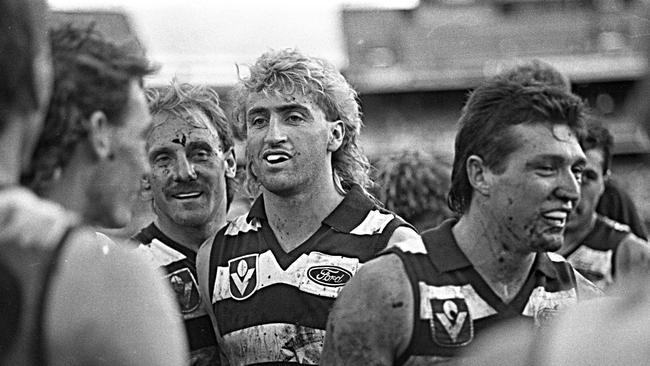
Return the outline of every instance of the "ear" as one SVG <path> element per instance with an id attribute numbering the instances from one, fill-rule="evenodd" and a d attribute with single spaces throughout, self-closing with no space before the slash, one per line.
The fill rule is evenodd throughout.
<path id="1" fill-rule="evenodd" d="M 608 182 L 611 176 L 611 171 L 612 170 L 608 169 L 604 172 L 603 176 L 603 180 L 604 182 Z"/>
<path id="2" fill-rule="evenodd" d="M 333 152 L 337 151 L 340 147 L 342 145 L 345 134 L 345 130 L 344 123 L 340 120 L 328 123 L 329 128 L 328 145 L 328 151 Z"/>
<path id="3" fill-rule="evenodd" d="M 145 174 L 141 179 L 140 190 L 140 196 L 141 200 L 145 201 L 149 201 L 153 200 L 153 194 L 150 180 L 150 176 L 149 174 Z"/>
<path id="4" fill-rule="evenodd" d="M 473 189 L 484 196 L 488 196 L 490 192 L 490 187 L 492 183 L 492 178 L 493 176 L 488 167 L 486 167 L 482 158 L 476 155 L 472 155 L 467 159 L 467 163 L 466 165 L 468 180 Z"/>
<path id="5" fill-rule="evenodd" d="M 111 156 L 111 135 L 112 129 L 111 129 L 106 116 L 103 111 L 94 111 L 88 120 L 88 139 L 91 150 L 96 157 L 100 160 L 104 160 Z"/>
<path id="6" fill-rule="evenodd" d="M 236 170 L 237 166 L 234 150 L 233 148 L 230 148 L 224 155 L 225 172 L 225 176 L 228 178 L 234 178 L 236 174 Z"/>

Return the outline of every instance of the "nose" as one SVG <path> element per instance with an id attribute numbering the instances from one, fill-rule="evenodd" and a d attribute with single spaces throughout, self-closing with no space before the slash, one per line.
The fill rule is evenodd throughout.
<path id="1" fill-rule="evenodd" d="M 282 126 L 280 118 L 274 112 L 271 116 L 269 123 L 268 128 L 266 132 L 264 142 L 271 144 L 275 144 L 286 141 L 286 135 Z"/>
<path id="2" fill-rule="evenodd" d="M 560 175 L 559 180 L 558 186 L 555 191 L 555 195 L 562 200 L 567 202 L 571 202 L 573 207 L 575 207 L 577 202 L 580 198 L 581 188 L 581 184 L 572 171 L 568 171 Z"/>
<path id="3" fill-rule="evenodd" d="M 181 154 L 178 158 L 175 165 L 174 175 L 174 179 L 178 181 L 186 181 L 193 180 L 197 179 L 197 175 L 193 164 L 188 160 L 186 156 Z"/>

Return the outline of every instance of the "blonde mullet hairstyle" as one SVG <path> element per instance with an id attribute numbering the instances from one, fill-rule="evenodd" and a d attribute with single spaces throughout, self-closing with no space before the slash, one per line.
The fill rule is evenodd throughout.
<path id="1" fill-rule="evenodd" d="M 292 49 L 265 52 L 250 68 L 250 75 L 246 77 L 239 77 L 239 82 L 231 94 L 236 136 L 243 139 L 246 135 L 246 108 L 249 95 L 257 93 L 266 95 L 279 94 L 298 94 L 310 97 L 323 111 L 328 122 L 342 120 L 344 127 L 344 137 L 341 147 L 332 154 L 333 179 L 336 186 L 343 194 L 349 191 L 353 185 L 359 185 L 367 195 L 367 190 L 372 184 L 369 174 L 370 166 L 367 158 L 358 144 L 358 138 L 362 126 L 361 113 L 357 94 L 339 71 L 330 63 L 322 59 L 306 56 Z M 251 195 L 255 196 L 259 186 L 254 172 L 247 172 L 247 185 Z"/>

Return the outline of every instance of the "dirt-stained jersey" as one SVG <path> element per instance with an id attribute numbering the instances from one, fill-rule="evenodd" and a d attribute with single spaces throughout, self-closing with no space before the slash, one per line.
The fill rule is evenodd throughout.
<path id="1" fill-rule="evenodd" d="M 478 334 L 495 324 L 507 319 L 518 318 L 529 319 L 532 324 L 541 326 L 563 309 L 577 302 L 578 297 L 575 272 L 562 256 L 552 253 L 538 253 L 530 274 L 520 291 L 511 302 L 505 303 L 492 291 L 457 245 L 451 231 L 456 219 L 449 219 L 436 228 L 422 232 L 423 244 L 410 242 L 400 243 L 389 250 L 403 261 L 414 294 L 415 312 L 411 341 L 407 349 L 397 360 L 396 365 L 420 364 L 424 359 L 429 363 L 444 362 L 457 355 L 465 347 L 471 344 Z"/>
<path id="2" fill-rule="evenodd" d="M 220 334 L 223 338 L 222 346 L 232 365 L 273 364 L 318 364 L 325 334 L 326 322 L 331 306 L 342 288 L 355 274 L 360 266 L 385 248 L 394 230 L 406 223 L 391 212 L 379 208 L 357 187 L 353 187 L 334 211 L 324 219 L 321 226 L 308 240 L 289 253 L 283 251 L 267 221 L 262 197 L 257 198 L 248 215 L 238 217 L 216 236 L 210 255 L 210 294 Z"/>

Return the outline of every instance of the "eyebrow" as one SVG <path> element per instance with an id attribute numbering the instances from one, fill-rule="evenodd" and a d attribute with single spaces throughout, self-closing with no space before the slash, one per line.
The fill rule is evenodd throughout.
<path id="1" fill-rule="evenodd" d="M 214 152 L 215 150 L 212 145 L 204 141 L 193 141 L 189 143 L 188 142 L 187 148 L 188 150 L 197 149 L 202 149 Z M 222 148 L 220 144 L 216 146 L 218 151 L 222 151 Z"/>
<path id="2" fill-rule="evenodd" d="M 310 114 L 308 108 L 307 108 L 300 104 L 294 103 L 285 104 L 272 108 L 274 111 L 281 113 L 289 111 L 296 110 L 300 111 L 306 114 Z M 270 109 L 266 107 L 254 107 L 249 110 L 248 113 L 250 115 L 255 114 L 266 113 Z"/>

